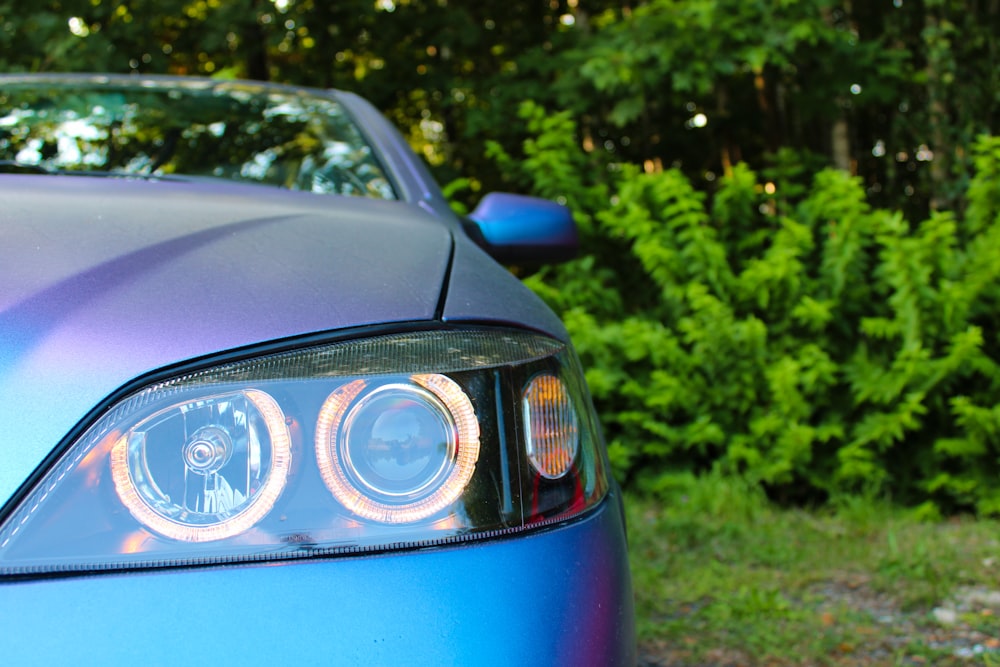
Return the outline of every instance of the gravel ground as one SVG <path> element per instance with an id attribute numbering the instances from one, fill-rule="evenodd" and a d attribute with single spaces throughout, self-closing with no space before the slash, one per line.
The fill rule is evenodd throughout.
<path id="1" fill-rule="evenodd" d="M 794 665 L 868 666 L 885 665 L 1000 665 L 1000 635 L 987 633 L 978 628 L 988 627 L 995 629 L 1000 626 L 1000 592 L 981 588 L 962 589 L 950 599 L 931 610 L 904 611 L 891 596 L 874 591 L 863 577 L 846 578 L 817 586 L 809 592 L 822 602 L 817 610 L 824 624 L 838 623 L 836 614 L 848 611 L 854 619 L 862 619 L 857 633 L 859 640 L 852 644 L 841 645 L 836 653 L 828 656 L 820 663 L 805 661 L 762 660 L 733 649 L 700 650 L 701 659 L 695 659 L 693 646 L 670 646 L 665 643 L 644 643 L 639 646 L 639 667 L 790 667 Z"/>

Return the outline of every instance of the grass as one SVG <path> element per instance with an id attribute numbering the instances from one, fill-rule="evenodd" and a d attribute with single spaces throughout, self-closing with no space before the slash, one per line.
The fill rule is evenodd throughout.
<path id="1" fill-rule="evenodd" d="M 913 514 L 876 500 L 855 498 L 839 503 L 836 509 L 813 511 L 777 509 L 760 492 L 736 480 L 713 476 L 700 479 L 681 478 L 653 498 L 630 496 L 627 500 L 631 554 L 641 652 L 646 665 L 1000 665 L 1000 523 L 966 517 L 934 522 L 919 521 Z"/>

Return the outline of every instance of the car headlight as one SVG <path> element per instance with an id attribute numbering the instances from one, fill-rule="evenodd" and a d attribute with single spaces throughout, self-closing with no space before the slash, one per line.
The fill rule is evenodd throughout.
<path id="1" fill-rule="evenodd" d="M 0 574 L 11 575 L 282 559 L 397 549 L 492 537 L 565 520 L 600 502 L 608 486 L 598 429 L 575 355 L 560 341 L 524 332 L 479 329 L 416 332 L 326 344 L 204 368 L 142 388 L 115 403 L 60 455 L 0 526 Z"/>

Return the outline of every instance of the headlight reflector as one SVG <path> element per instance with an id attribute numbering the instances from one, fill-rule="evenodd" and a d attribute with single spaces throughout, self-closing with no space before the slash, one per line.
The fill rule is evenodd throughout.
<path id="1" fill-rule="evenodd" d="M 360 516 L 383 523 L 407 523 L 431 516 L 456 500 L 472 477 L 479 452 L 479 426 L 470 400 L 455 382 L 442 375 L 412 375 L 407 383 L 397 382 L 370 387 L 361 379 L 341 387 L 330 395 L 321 410 L 316 435 L 316 451 L 319 468 L 327 487 L 342 504 Z"/>
<path id="2" fill-rule="evenodd" d="M 118 497 L 133 516 L 145 526 L 166 537 L 187 542 L 212 541 L 234 536 L 250 528 L 271 510 L 284 487 L 291 461 L 290 436 L 281 409 L 272 397 L 262 391 L 247 390 L 205 398 L 162 410 L 141 421 L 118 438 L 111 449 L 111 474 Z"/>

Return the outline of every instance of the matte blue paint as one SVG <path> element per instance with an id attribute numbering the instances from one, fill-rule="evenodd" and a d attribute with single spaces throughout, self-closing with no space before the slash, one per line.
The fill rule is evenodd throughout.
<path id="1" fill-rule="evenodd" d="M 539 297 L 517 280 L 467 237 L 457 235 L 452 270 L 443 316 L 444 321 L 455 323 L 466 322 L 491 322 L 533 328 L 566 341 L 570 339 L 561 321 Z"/>
<path id="2" fill-rule="evenodd" d="M 129 181 L 75 177 L 5 175 L 0 180 L 0 441 L 4 459 L 0 472 L 1 505 L 75 424 L 114 390 L 136 377 L 174 363 L 224 350 L 308 333 L 376 323 L 428 320 L 435 316 L 452 246 L 450 231 L 419 208 L 403 203 L 314 195 L 251 186 Z"/>
<path id="3" fill-rule="evenodd" d="M 635 664 L 634 620 L 623 532 L 617 499 L 613 497 L 594 515 L 561 528 L 512 539 L 374 557 L 354 557 L 290 564 L 73 578 L 0 585 L 0 648 L 6 665 L 54 665 L 72 661 L 105 665 L 317 665 L 391 665 L 606 666 Z"/>
<path id="4" fill-rule="evenodd" d="M 468 216 L 478 227 L 492 254 L 502 259 L 506 258 L 517 259 L 523 258 L 546 260 L 563 259 L 574 254 L 578 246 L 577 228 L 569 209 L 557 203 L 534 197 L 505 193 L 490 193 L 484 197 L 473 213 Z"/>

